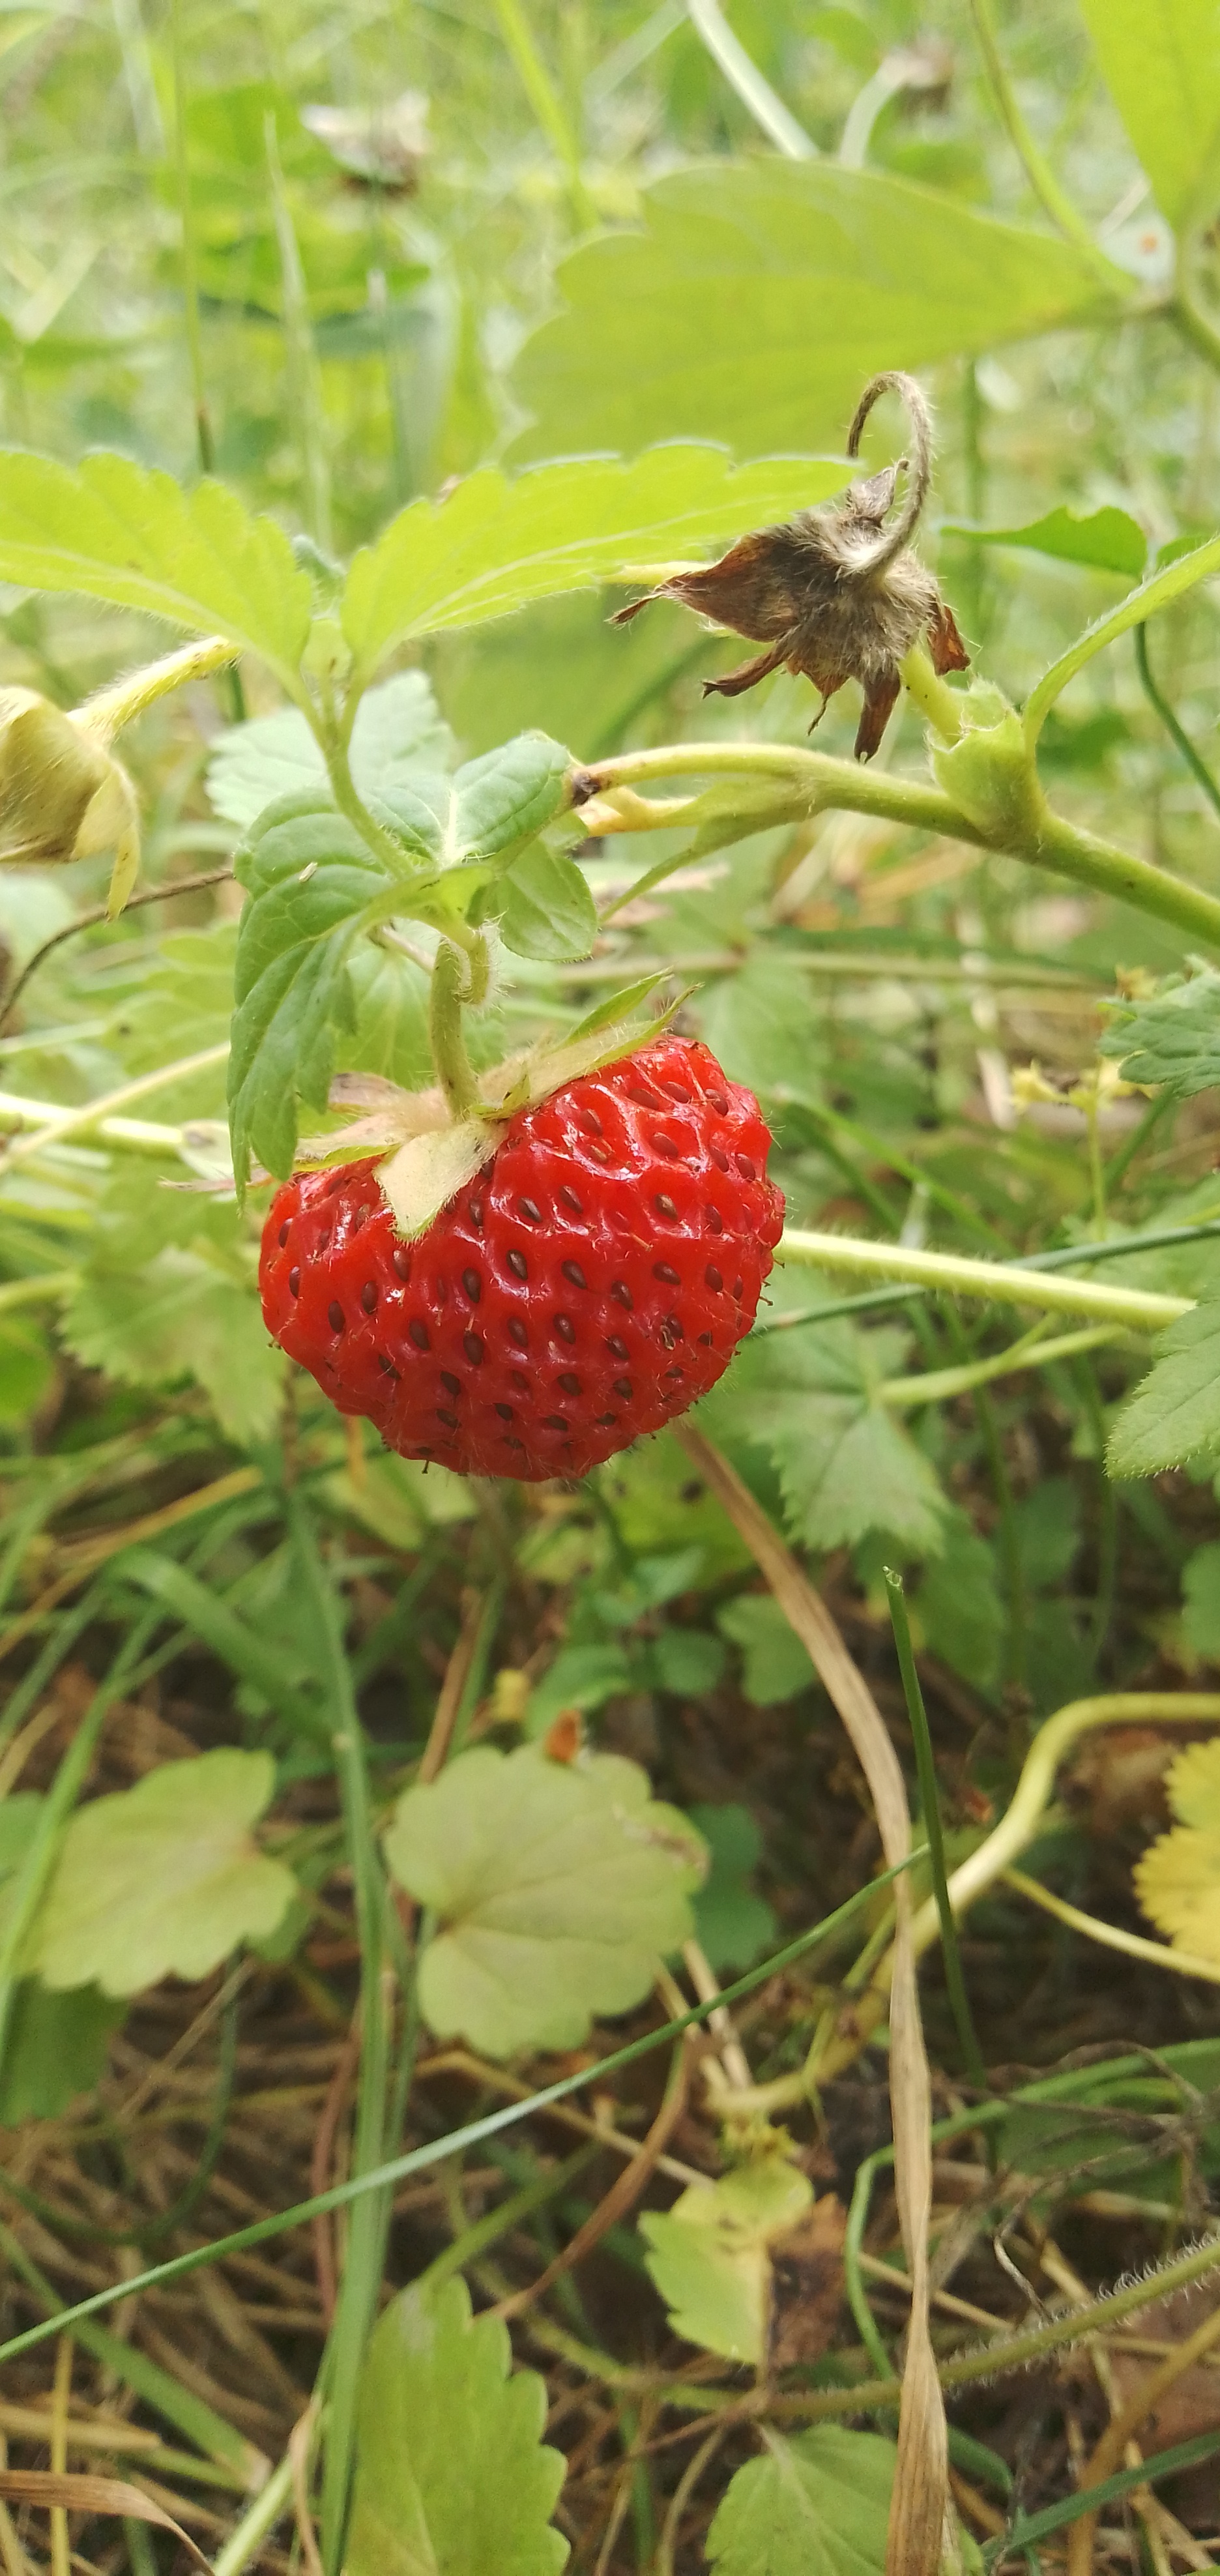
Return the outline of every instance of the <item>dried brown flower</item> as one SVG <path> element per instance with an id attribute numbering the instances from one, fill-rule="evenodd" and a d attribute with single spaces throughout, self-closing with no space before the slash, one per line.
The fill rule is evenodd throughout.
<path id="1" fill-rule="evenodd" d="M 907 547 L 927 495 L 931 462 L 931 416 L 922 390 L 908 374 L 880 373 L 865 388 L 848 433 L 847 453 L 855 457 L 868 415 L 882 393 L 896 391 L 909 413 L 911 453 L 871 478 L 854 482 L 837 502 L 743 537 L 716 564 L 675 575 L 617 613 L 613 623 L 624 624 L 656 597 L 674 597 L 720 625 L 767 645 L 767 651 L 723 677 L 704 682 L 704 692 L 736 697 L 782 666 L 810 678 L 824 702 L 810 728 L 812 732 L 829 698 L 850 678 L 858 681 L 865 697 L 854 748 L 858 759 L 874 756 L 899 692 L 901 659 L 924 634 L 937 673 L 967 668 L 969 658 L 935 578 Z M 909 478 L 901 510 L 890 526 L 885 526 L 903 471 Z"/>

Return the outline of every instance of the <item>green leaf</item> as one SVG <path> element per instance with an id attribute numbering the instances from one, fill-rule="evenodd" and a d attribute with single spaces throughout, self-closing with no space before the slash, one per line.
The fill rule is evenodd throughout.
<path id="1" fill-rule="evenodd" d="M 557 281 L 567 309 L 529 339 L 516 368 L 515 391 L 536 421 L 519 446 L 527 454 L 711 434 L 745 455 L 842 439 L 863 382 L 879 368 L 914 367 L 1131 308 L 1136 292 L 1130 280 L 1050 236 L 1000 221 L 916 185 L 822 160 L 798 164 L 763 157 L 687 169 L 662 179 L 643 195 L 643 230 L 597 236 L 563 261 Z M 753 520 L 783 514 L 771 505 Z"/>
<path id="2" fill-rule="evenodd" d="M 1166 1793 L 1177 1824 L 1151 1845 L 1134 1870 L 1136 1893 L 1146 1914 L 1175 1946 L 1220 1965 L 1220 1739 L 1192 1744 L 1172 1762 L 1166 1775 Z"/>
<path id="3" fill-rule="evenodd" d="M 127 1791 L 98 1798 L 76 1811 L 67 1826 L 51 1880 L 31 1936 L 32 1966 L 51 1990 L 95 1984 L 108 1996 L 130 1995 L 171 1973 L 190 1980 L 204 1977 L 241 1942 L 273 1932 L 297 1888 L 291 1871 L 257 1851 L 248 1832 L 273 1795 L 274 1767 L 270 1754 L 221 1749 L 194 1759 L 164 1763 Z"/>
<path id="4" fill-rule="evenodd" d="M 902 1330 L 888 1327 L 862 1334 L 845 1318 L 818 1328 L 759 1336 L 743 1345 L 723 1386 L 705 1401 L 705 1417 L 712 1434 L 765 1447 L 778 1473 L 792 1532 L 804 1544 L 818 1551 L 857 1543 L 874 1530 L 883 1530 L 914 1555 L 935 1554 L 941 1544 L 944 1498 L 930 1462 L 880 1399 L 880 1387 L 895 1370 L 906 1343 Z"/>
<path id="5" fill-rule="evenodd" d="M 788 2439 L 766 2428 L 767 2457 L 748 2462 L 736 2472 L 714 2518 L 706 2543 L 717 2576 L 882 2576 L 886 2563 L 886 2537 L 896 2458 L 895 2445 L 879 2436 L 825 2423 Z"/>
<path id="6" fill-rule="evenodd" d="M 678 1552 L 698 1547 L 702 1556 L 701 1579 L 707 1584 L 750 1565 L 748 1553 L 720 1504 L 701 1481 L 672 1433 L 663 1432 L 654 1440 L 636 1446 L 599 1471 L 599 1485 L 610 1501 L 623 1542 L 633 1555 Z"/>
<path id="7" fill-rule="evenodd" d="M 560 1712 L 573 1708 L 589 1714 L 610 1698 L 631 1688 L 631 1668 L 623 1648 L 617 1644 L 591 1643 L 562 1647 L 541 1679 L 531 1690 L 526 1717 L 526 1731 L 532 1740 L 544 1735 Z"/>
<path id="8" fill-rule="evenodd" d="M 298 1101 L 318 1111 L 326 1108 L 338 1033 L 354 1028 L 355 1003 L 346 963 L 356 932 L 385 908 L 395 882 L 347 821 L 307 792 L 279 800 L 262 815 L 238 856 L 235 873 L 252 896 L 242 916 L 235 968 L 229 1098 L 235 1172 L 243 1179 L 251 1150 L 277 1178 L 291 1171 L 298 1133 Z"/>
<path id="9" fill-rule="evenodd" d="M 1116 1478 L 1146 1476 L 1213 1452 L 1220 1446 L 1220 1294 L 1214 1291 L 1158 1337 L 1153 1367 L 1115 1421 L 1107 1452 L 1108 1471 Z"/>
<path id="10" fill-rule="evenodd" d="M 1099 1045 L 1103 1055 L 1120 1060 L 1125 1078 L 1139 1084 L 1164 1084 L 1175 1097 L 1188 1098 L 1220 1083 L 1220 972 L 1205 967 L 1185 980 L 1179 980 L 1150 1000 L 1116 1011 Z"/>
<path id="11" fill-rule="evenodd" d="M 647 1657 L 647 1665 L 654 1687 L 673 1694 L 696 1698 L 704 1696 L 714 1688 L 722 1676 L 727 1659 L 724 1647 L 719 1637 L 697 1629 L 669 1625 L 661 1628 Z"/>
<path id="12" fill-rule="evenodd" d="M 51 1993 L 35 1978 L 26 1978 L 18 1984 L 0 2072 L 0 2127 L 11 2127 L 26 2119 L 59 2119 L 78 2095 L 93 2091 L 104 2073 L 110 2037 L 125 2017 L 125 2005 L 103 1995 L 96 1986 L 87 1985 L 62 1993 Z"/>
<path id="13" fill-rule="evenodd" d="M 192 1379 L 205 1390 L 225 1431 L 240 1443 L 270 1436 L 282 1401 L 284 1362 L 263 1328 L 254 1283 L 254 1255 L 232 1201 L 163 1187 L 159 1166 L 129 1156 L 120 1159 L 96 1207 L 82 1280 L 61 1317 L 61 1336 L 79 1360 L 125 1385 L 157 1385 Z"/>
<path id="14" fill-rule="evenodd" d="M 699 1030 L 731 1078 L 763 1093 L 779 1087 L 806 1097 L 817 1092 L 819 1070 L 825 1058 L 825 1040 L 810 1010 L 808 983 L 795 969 L 792 954 L 757 946 L 737 971 L 719 978 L 699 995 Z"/>
<path id="15" fill-rule="evenodd" d="M 375 2327 L 361 2379 L 352 2521 L 344 2565 L 347 2576 L 560 2576 L 569 2546 L 549 2520 L 564 2478 L 564 2455 L 542 2442 L 547 2410 L 546 2383 L 532 2371 L 511 2372 L 511 2345 L 504 2322 L 486 2314 L 473 2320 L 467 2285 L 458 2277 L 435 2291 L 419 2285 L 399 2293 Z"/>
<path id="16" fill-rule="evenodd" d="M 714 446 L 664 447 L 625 462 L 602 454 L 554 464 L 511 478 L 491 468 L 477 470 L 440 502 L 413 501 L 351 565 L 343 606 L 343 628 L 361 670 L 369 670 L 407 639 L 497 617 L 539 599 L 594 586 L 637 566 L 688 556 L 834 493 L 848 480 L 851 469 L 832 458 L 780 457 L 742 468 Z M 623 444 L 638 449 L 641 429 L 619 401 Z M 607 402 L 607 377 L 597 368 L 600 399 Z M 604 415 L 592 438 L 605 449 Z M 803 446 L 809 427 L 802 418 L 796 439 Z"/>
<path id="17" fill-rule="evenodd" d="M 1194 1654 L 1209 1661 L 1220 1661 L 1220 1542 L 1209 1542 L 1196 1549 L 1187 1561 L 1182 1574 L 1183 1609 L 1182 1628 L 1185 1643 Z"/>
<path id="18" fill-rule="evenodd" d="M 1211 0 L 1082 0 L 1083 13 L 1103 76 L 1162 211 L 1175 228 L 1210 214 L 1210 205 L 1196 203 L 1199 187 L 1212 172 L 1220 122 L 1220 26 Z"/>
<path id="19" fill-rule="evenodd" d="M 221 733 L 214 744 L 207 774 L 208 795 L 216 812 L 245 828 L 277 797 L 305 789 L 327 790 L 327 774 L 322 751 L 302 712 L 288 706 Z M 357 710 L 348 754 L 352 775 L 361 797 L 386 795 L 421 773 L 439 779 L 449 769 L 453 740 L 440 717 L 430 683 L 422 672 L 402 672 L 364 695 Z"/>
<path id="20" fill-rule="evenodd" d="M 1119 575 L 1137 583 L 1143 576 L 1148 556 L 1148 538 L 1138 522 L 1123 510 L 1109 505 L 1084 514 L 1063 505 L 1024 527 L 992 529 L 952 520 L 942 522 L 941 534 L 968 538 L 974 543 L 1021 548 L 1094 569 Z"/>
<path id="21" fill-rule="evenodd" d="M 503 940 L 512 953 L 530 958 L 557 961 L 588 958 L 597 933 L 597 910 L 585 877 L 572 858 L 536 845 L 511 867 L 497 883 L 493 899 Z"/>
<path id="22" fill-rule="evenodd" d="M 695 1936 L 716 1973 L 729 1969 L 742 1972 L 779 1939 L 779 1926 L 773 1909 L 749 1884 L 762 1850 L 762 1836 L 752 1814 L 741 1805 L 697 1805 L 688 1810 L 690 1820 L 710 1850 L 711 1862 L 708 1877 L 693 1899 Z"/>
<path id="23" fill-rule="evenodd" d="M 755 1707 L 773 1706 L 788 1701 L 809 1686 L 815 1670 L 806 1651 L 771 1593 L 748 1593 L 726 1604 L 717 1614 L 717 1625 L 744 1653 L 743 1687 L 745 1697 Z"/>
<path id="24" fill-rule="evenodd" d="M 691 1935 L 690 1893 L 702 1878 L 706 1857 L 695 1833 L 677 1810 L 650 1802 L 647 1777 L 636 1765 L 613 1756 L 591 1756 L 577 1767 L 551 1762 L 531 1744 L 507 1756 L 483 1746 L 452 1763 L 434 1784 L 409 1788 L 398 1803 L 386 1843 L 388 1863 L 399 1882 L 438 1915 L 437 1930 L 422 1959 L 419 1991 L 424 2016 L 438 2037 L 460 2032 L 478 2049 L 500 2058 L 527 2047 L 566 2048 L 581 2044 L 594 2014 L 623 2012 L 640 2001 L 652 1983 L 656 1961 Z"/>
<path id="25" fill-rule="evenodd" d="M 0 1316 L 0 1422 L 13 1423 L 31 1412 L 45 1394 L 53 1376 L 54 1361 L 44 1330 L 27 1316 L 12 1314 Z"/>
<path id="26" fill-rule="evenodd" d="M 219 919 L 206 928 L 177 932 L 152 943 L 138 964 L 143 981 L 124 1002 L 109 1038 L 126 1074 L 139 1075 L 218 1045 L 228 1036 L 233 1004 L 233 983 L 239 924 Z M 189 1076 L 157 1093 L 157 1118 L 174 1120 L 213 1115 L 223 1107 L 225 1080 L 223 1064 Z"/>
<path id="27" fill-rule="evenodd" d="M 647 2268 L 667 2308 L 674 2333 L 737 2362 L 760 2363 L 766 2347 L 771 2278 L 770 2242 L 798 2225 L 813 2201 L 813 2190 L 806 2177 L 777 2154 L 732 2170 L 716 2183 L 690 2185 L 667 2214 L 646 2213 L 639 2228 L 648 2245 Z"/>
<path id="28" fill-rule="evenodd" d="M 207 478 L 186 495 L 168 475 L 112 454 L 91 454 L 76 468 L 19 449 L 0 450 L 0 578 L 36 590 L 74 592 L 164 618 L 193 632 L 222 634 L 264 658 L 291 695 L 300 689 L 299 664 L 309 632 L 311 597 L 308 577 L 296 566 L 288 539 L 274 519 L 249 514 L 228 486 Z"/>
<path id="29" fill-rule="evenodd" d="M 475 857 L 505 865 L 561 810 L 572 755 L 543 732 L 527 732 L 468 763 L 455 776 L 451 811 L 446 815 L 444 854 L 447 863 Z"/>
<path id="30" fill-rule="evenodd" d="M 983 1690 L 991 1690 L 998 1681 L 1006 1616 L 997 1586 L 994 1549 L 974 1529 L 965 1512 L 955 1507 L 945 1516 L 943 1553 L 926 1568 L 916 1599 L 918 1621 L 927 1646 L 967 1680 Z"/>

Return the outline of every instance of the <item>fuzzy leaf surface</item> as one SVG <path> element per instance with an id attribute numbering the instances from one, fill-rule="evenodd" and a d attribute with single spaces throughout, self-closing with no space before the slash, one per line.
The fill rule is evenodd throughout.
<path id="1" fill-rule="evenodd" d="M 207 478 L 185 495 L 170 476 L 114 454 L 94 454 L 75 468 L 22 450 L 0 450 L 0 579 L 38 590 L 73 592 L 155 615 L 198 633 L 218 632 L 261 656 L 292 691 L 310 626 L 311 592 L 284 533 L 272 518 L 252 515 L 226 486 Z"/>
<path id="2" fill-rule="evenodd" d="M 748 2462 L 735 2473 L 708 2533 L 707 2553 L 717 2576 L 881 2576 L 886 2564 L 886 2536 L 896 2457 L 895 2445 L 879 2436 L 824 2423 L 788 2439 L 768 2429 L 766 2457 Z"/>
<path id="3" fill-rule="evenodd" d="M 23 1978 L 17 1987 L 0 2076 L 0 2126 L 10 2127 L 25 2119 L 59 2119 L 77 2095 L 94 2090 L 104 2073 L 110 2036 L 124 2017 L 124 2005 L 88 1985 L 55 1994 L 34 1978 Z"/>
<path id="4" fill-rule="evenodd" d="M 208 793 L 215 812 L 245 828 L 277 797 L 307 789 L 327 790 L 327 774 L 322 752 L 302 712 L 289 706 L 224 731 L 216 740 L 207 772 Z M 420 774 L 440 780 L 450 767 L 452 739 L 437 709 L 431 686 L 422 672 L 401 673 L 364 694 L 356 715 L 348 752 L 352 775 L 361 797 L 385 795 Z"/>
<path id="5" fill-rule="evenodd" d="M 453 1762 L 433 1784 L 408 1788 L 399 1801 L 385 1845 L 397 1881 L 440 1918 L 422 1962 L 420 1989 L 423 2014 L 438 2037 L 461 2033 L 477 2048 L 499 2058 L 528 2047 L 563 2048 L 580 2044 L 594 2014 L 623 2012 L 642 1999 L 652 1982 L 656 1958 L 680 1947 L 691 1931 L 690 1896 L 703 1877 L 707 1855 L 691 1825 L 677 1810 L 651 1801 L 645 1772 L 628 1760 L 597 1754 L 578 1766 L 552 1762 L 532 1744 L 507 1755 L 483 1746 Z"/>
<path id="6" fill-rule="evenodd" d="M 698 166 L 661 179 L 643 195 L 643 230 L 599 236 L 563 261 L 556 281 L 567 309 L 532 335 L 518 361 L 514 389 L 536 421 L 517 447 L 522 455 L 711 434 L 744 454 L 842 439 L 863 382 L 880 368 L 914 368 L 1124 309 L 1134 299 L 1132 282 L 1115 269 L 1108 279 L 1071 246 L 905 181 L 820 160 L 801 164 L 763 158 Z"/>
<path id="7" fill-rule="evenodd" d="M 1187 1098 L 1220 1083 L 1220 974 L 1209 967 L 1135 1007 L 1117 1013 L 1101 1041 L 1101 1053 L 1120 1060 L 1125 1078 L 1138 1084 L 1163 1084 L 1178 1098 Z"/>
<path id="8" fill-rule="evenodd" d="M 535 844 L 506 872 L 496 889 L 499 928 L 506 946 L 516 955 L 559 962 L 589 957 L 597 932 L 596 907 L 586 879 L 573 859 Z"/>
<path id="9" fill-rule="evenodd" d="M 849 479 L 851 469 L 834 457 L 786 456 L 738 467 L 719 447 L 665 446 L 628 462 L 602 454 L 550 464 L 511 478 L 489 467 L 467 476 L 443 502 L 414 501 L 393 520 L 375 545 L 355 555 L 343 603 L 344 630 L 360 669 L 369 669 L 410 637 L 480 623 L 537 600 L 603 583 L 630 567 L 687 556 L 832 495 Z M 638 448 L 639 427 L 627 420 L 624 442 Z M 803 446 L 809 430 L 803 420 L 795 436 Z"/>
<path id="10" fill-rule="evenodd" d="M 334 1067 L 336 1033 L 354 1028 L 355 1001 L 347 970 L 348 952 L 358 931 L 392 890 L 393 880 L 344 817 L 305 793 L 273 804 L 251 831 L 234 870 L 252 897 L 242 917 L 235 967 L 229 1099 L 235 1170 L 243 1177 L 251 1151 L 279 1178 L 290 1172 L 298 1134 L 298 1103 L 324 1110 Z"/>
<path id="11" fill-rule="evenodd" d="M 1082 11 L 1104 79 L 1162 211 L 1176 228 L 1195 212 L 1195 194 L 1207 174 L 1220 130 L 1220 24 L 1210 0 L 1082 0 Z"/>
<path id="12" fill-rule="evenodd" d="M 1178 1823 L 1149 1847 L 1134 1870 L 1136 1892 L 1143 1909 L 1159 1930 L 1177 1946 L 1220 1965 L 1220 1739 L 1191 1745 L 1170 1764 L 1165 1783 L 1170 1807 Z"/>
<path id="13" fill-rule="evenodd" d="M 32 1965 L 50 1990 L 95 1984 L 108 1996 L 130 1995 L 171 1974 L 194 1980 L 206 1975 L 241 1942 L 272 1933 L 297 1889 L 291 1871 L 257 1851 L 248 1832 L 272 1797 L 275 1769 L 269 1753 L 220 1749 L 189 1760 L 165 1763 L 126 1791 L 99 1798 L 78 1809 L 70 1820 L 32 1937 Z"/>
<path id="14" fill-rule="evenodd" d="M 1152 1369 L 1117 1417 L 1109 1442 L 1106 1461 L 1113 1477 L 1142 1477 L 1211 1452 L 1220 1444 L 1220 1294 L 1213 1292 L 1158 1337 Z"/>
<path id="15" fill-rule="evenodd" d="M 644 2213 L 639 2228 L 648 2245 L 647 2268 L 668 2310 L 671 2329 L 684 2339 L 738 2362 L 758 2363 L 763 2358 L 767 2333 L 771 2268 L 768 2246 L 772 2239 L 794 2228 L 813 2202 L 812 2186 L 800 2171 L 776 2156 L 756 2164 L 742 2164 L 711 2185 L 690 2185 L 668 2213 Z"/>
<path id="16" fill-rule="evenodd" d="M 345 2563 L 346 2576 L 560 2576 L 569 2545 L 549 2520 L 565 2475 L 563 2455 L 542 2441 L 547 2409 L 546 2383 L 531 2370 L 512 2371 L 508 2327 L 492 2316 L 473 2317 L 466 2283 L 458 2277 L 438 2289 L 415 2286 L 399 2293 L 375 2326 L 361 2378 L 352 2522 Z"/>

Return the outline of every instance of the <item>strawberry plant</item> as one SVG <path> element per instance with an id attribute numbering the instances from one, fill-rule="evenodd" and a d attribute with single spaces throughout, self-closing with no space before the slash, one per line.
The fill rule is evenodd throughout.
<path id="1" fill-rule="evenodd" d="M 1220 790 L 1214 770 L 1217 37 L 1204 0 L 844 10 L 489 6 L 396 19 L 117 3 L 109 20 L 18 12 L 1 52 L 11 233 L 0 259 L 0 1660 L 1 2554 L 8 2574 L 304 2567 L 313 2576 L 690 2576 L 1211 2565 L 1220 2423 L 1202 2367 L 1216 2338 L 1220 1324 Z"/>

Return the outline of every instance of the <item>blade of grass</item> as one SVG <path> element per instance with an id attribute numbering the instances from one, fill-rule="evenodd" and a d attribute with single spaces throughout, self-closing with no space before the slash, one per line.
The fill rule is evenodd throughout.
<path id="1" fill-rule="evenodd" d="M 990 2087 L 967 1996 L 947 1878 L 943 1830 L 932 1740 L 915 1661 L 902 1577 L 887 1566 L 884 1571 L 892 1625 L 916 1757 L 921 1807 L 934 1894 L 940 1921 L 945 1980 L 964 2065 L 973 2085 L 985 2095 Z"/>
<path id="2" fill-rule="evenodd" d="M 742 1999 L 821 1942 L 832 1937 L 875 1902 L 877 1892 L 901 1874 L 896 1867 L 880 1873 L 831 1914 L 708 2001 L 642 2035 L 600 2061 L 406 2153 L 210 2243 L 170 2258 L 134 2276 L 120 2280 L 0 2345 L 0 2364 L 110 2305 L 262 2243 L 322 2215 L 398 2185 L 412 2175 L 478 2145 L 578 2091 L 597 2084 L 689 2030 L 702 2026 L 716 2010 Z"/>
<path id="3" fill-rule="evenodd" d="M 1156 681 L 1149 662 L 1146 624 L 1142 623 L 1134 627 L 1133 640 L 1138 674 L 1144 691 L 1154 711 L 1180 753 L 1215 813 L 1220 817 L 1220 788 Z"/>

